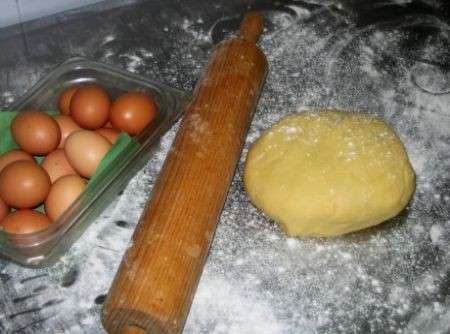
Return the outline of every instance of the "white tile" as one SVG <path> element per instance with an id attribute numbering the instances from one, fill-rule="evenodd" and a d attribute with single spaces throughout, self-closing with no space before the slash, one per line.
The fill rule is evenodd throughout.
<path id="1" fill-rule="evenodd" d="M 15 0 L 0 0 L 0 27 L 2 27 L 19 23 L 18 13 Z"/>
<path id="2" fill-rule="evenodd" d="M 22 17 L 22 21 L 27 21 L 49 15 L 61 12 L 68 10 L 77 8 L 91 4 L 100 2 L 103 0 L 48 0 L 44 1 L 30 0 L 19 0 Z"/>

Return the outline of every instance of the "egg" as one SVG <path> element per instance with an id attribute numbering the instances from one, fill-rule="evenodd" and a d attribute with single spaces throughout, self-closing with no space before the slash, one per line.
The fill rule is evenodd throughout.
<path id="1" fill-rule="evenodd" d="M 157 106 L 153 99 L 143 93 L 135 92 L 129 92 L 131 93 L 126 93 L 118 97 L 113 103 L 111 107 L 110 118 L 111 123 L 114 128 L 124 131 L 131 135 L 136 135 L 146 127 L 157 115 Z"/>
<path id="2" fill-rule="evenodd" d="M 70 116 L 64 115 L 59 115 L 54 118 L 57 123 L 58 123 L 61 133 L 61 139 L 58 148 L 63 148 L 65 143 L 66 138 L 73 132 L 81 129 L 78 125 Z"/>
<path id="3" fill-rule="evenodd" d="M 44 201 L 49 192 L 51 184 L 50 177 L 44 169 L 33 161 L 28 161 L 22 160 L 13 162 L 4 168 L 0 174 L 0 196 L 7 205 L 16 208 L 31 208 L 35 207 Z"/>
<path id="4" fill-rule="evenodd" d="M 102 127 L 109 121 L 110 99 L 108 93 L 101 87 L 94 84 L 89 85 L 83 86 L 78 89 L 73 96 L 70 105 L 70 113 L 75 122 L 81 126 L 82 128 L 94 130 Z"/>
<path id="5" fill-rule="evenodd" d="M 78 197 L 82 193 L 86 187 L 86 181 L 79 176 L 75 175 L 68 175 L 60 178 L 53 184 L 51 188 L 48 196 L 45 201 L 45 209 L 46 213 L 50 219 L 55 220 L 59 218 L 70 206 Z"/>
<path id="6" fill-rule="evenodd" d="M 69 115 L 70 113 L 70 103 L 73 96 L 77 90 L 78 90 L 79 86 L 71 86 L 67 88 L 60 94 L 58 101 L 58 108 L 61 114 L 65 115 Z"/>
<path id="7" fill-rule="evenodd" d="M 14 139 L 22 150 L 33 155 L 45 155 L 57 148 L 60 142 L 61 134 L 58 124 L 53 118 L 44 112 L 36 111 L 26 111 L 18 114 L 11 123 L 11 132 Z"/>
<path id="8" fill-rule="evenodd" d="M 0 221 L 8 214 L 10 210 L 9 208 L 4 201 L 0 198 Z"/>
<path id="9" fill-rule="evenodd" d="M 64 151 L 69 162 L 79 175 L 90 178 L 94 173 L 97 167 L 112 145 L 108 140 L 101 135 L 93 131 L 85 130 L 80 130 L 71 134 L 66 140 Z"/>
<path id="10" fill-rule="evenodd" d="M 24 160 L 31 161 L 35 161 L 33 157 L 29 154 L 23 151 L 18 149 L 14 149 L 1 155 L 0 158 L 0 172 L 9 164 L 15 161 Z"/>
<path id="11" fill-rule="evenodd" d="M 120 131 L 112 128 L 101 128 L 94 131 L 105 137 L 111 144 L 114 144 L 120 134 Z"/>
<path id="12" fill-rule="evenodd" d="M 68 161 L 66 157 L 65 153 L 63 149 L 57 149 L 46 156 L 44 160 L 42 161 L 41 166 L 48 174 L 52 183 L 53 183 L 58 179 L 63 176 L 68 175 L 76 175 L 76 171 L 72 167 Z"/>
<path id="13" fill-rule="evenodd" d="M 51 223 L 51 221 L 46 215 L 39 212 L 27 209 L 22 209 L 13 212 L 7 215 L 4 219 L 0 221 L 0 225 L 7 233 L 18 234 L 27 234 L 35 232 L 40 231 L 48 227 Z"/>

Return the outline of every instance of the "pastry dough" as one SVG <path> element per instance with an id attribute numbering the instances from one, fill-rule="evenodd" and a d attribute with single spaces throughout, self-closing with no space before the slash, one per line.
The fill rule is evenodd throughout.
<path id="1" fill-rule="evenodd" d="M 284 118 L 261 136 L 250 149 L 247 157 L 244 176 L 245 187 L 254 204 L 279 223 L 289 235 L 308 236 L 335 236 L 366 228 L 378 224 L 395 216 L 404 209 L 411 197 L 415 187 L 415 176 L 406 152 L 400 140 L 391 128 L 378 117 L 366 113 L 326 110 L 324 111 L 304 112 Z"/>

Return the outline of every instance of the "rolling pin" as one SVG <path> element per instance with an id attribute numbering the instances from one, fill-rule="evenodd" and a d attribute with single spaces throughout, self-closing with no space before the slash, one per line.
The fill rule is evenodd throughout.
<path id="1" fill-rule="evenodd" d="M 185 109 L 185 115 L 153 190 L 153 194 L 139 222 L 132 239 L 132 245 L 126 252 L 111 287 L 103 308 L 102 321 L 104 327 L 110 334 L 180 333 L 183 329 L 228 191 L 267 71 L 267 61 L 262 51 L 257 47 L 256 43 L 263 29 L 262 15 L 249 11 L 241 23 L 239 36 L 218 44 L 212 53 L 203 75 L 196 86 L 191 100 Z"/>

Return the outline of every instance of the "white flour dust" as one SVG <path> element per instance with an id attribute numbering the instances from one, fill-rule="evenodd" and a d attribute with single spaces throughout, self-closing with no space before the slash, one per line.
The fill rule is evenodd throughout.
<path id="1" fill-rule="evenodd" d="M 418 16 L 400 17 L 401 25 L 376 22 L 363 26 L 355 24 L 358 14 L 337 1 L 308 1 L 266 14 L 271 23 L 259 43 L 269 59 L 270 71 L 255 115 L 244 148 L 184 332 L 189 333 L 240 333 L 448 333 L 450 329 L 450 214 L 449 141 L 450 115 L 450 74 L 442 64 L 450 61 L 445 53 L 450 47 L 449 28 L 442 22 Z M 417 185 L 413 200 L 399 217 L 378 227 L 343 237 L 329 239 L 287 238 L 278 226 L 251 204 L 245 193 L 242 180 L 243 165 L 249 148 L 262 132 L 284 116 L 312 108 L 333 108 L 368 111 L 383 117 L 396 131 L 404 143 L 417 175 Z M 29 322 L 47 319 L 36 325 L 42 333 L 62 333 L 63 323 L 71 323 L 70 333 L 104 333 L 99 318 L 102 301 L 129 241 L 137 220 L 176 132 L 176 126 L 164 137 L 160 149 L 146 167 L 136 175 L 123 193 L 86 232 L 66 256 L 52 268 L 39 270 L 25 270 L 13 265 L 5 266 L 0 277 L 6 283 L 0 286 L 0 293 L 18 296 L 34 295 L 27 302 L 15 303 L 11 300 L 0 306 L 5 310 L 0 320 L 7 330 L 20 328 L 20 317 L 6 316 L 34 308 L 42 308 L 38 316 L 30 316 Z M 101 36 L 99 58 L 145 76 L 190 90 L 206 60 L 206 52 L 212 47 L 206 18 L 181 19 L 172 22 L 165 33 L 182 32 L 175 47 L 146 44 L 145 40 L 134 40 L 132 48 L 122 52 L 120 46 L 130 37 L 118 31 Z M 416 27 L 431 27 L 428 38 L 411 48 L 408 43 L 415 39 Z M 39 274 L 47 275 L 45 279 L 21 280 Z M 400 7 L 408 6 L 409 1 L 396 1 Z M 164 63 L 158 62 L 164 53 Z"/>
<path id="2" fill-rule="evenodd" d="M 255 326 L 276 324 L 273 333 L 362 332 L 448 332 L 450 320 L 450 302 L 446 297 L 450 267 L 448 221 L 449 181 L 446 177 L 449 161 L 445 154 L 449 149 L 448 131 L 450 127 L 449 94 L 440 94 L 449 88 L 449 73 L 434 65 L 433 71 L 426 71 L 408 58 L 399 41 L 409 38 L 407 32 L 374 26 L 358 29 L 351 26 L 330 35 L 325 33 L 330 27 L 321 26 L 319 13 L 316 21 L 303 22 L 302 18 L 294 20 L 285 14 L 272 14 L 280 29 L 263 37 L 261 43 L 268 57 L 271 68 L 235 179 L 217 232 L 209 262 L 200 285 L 203 297 L 197 296 L 186 329 L 187 333 L 195 333 L 199 323 L 198 314 L 210 307 L 204 295 L 208 289 L 211 300 L 220 298 L 210 282 L 215 277 L 222 277 L 238 291 L 245 291 L 244 303 L 251 299 L 255 305 L 265 305 L 276 318 L 258 317 L 249 312 L 247 321 Z M 417 188 L 413 202 L 400 217 L 377 228 L 334 239 L 320 239 L 286 238 L 274 224 L 251 205 L 243 190 L 241 176 L 248 146 L 266 129 L 284 116 L 306 109 L 331 108 L 362 110 L 378 114 L 389 122 L 404 142 L 417 175 Z M 435 45 L 424 43 L 418 51 L 423 55 L 431 54 L 438 60 L 440 55 L 429 51 Z M 216 326 L 225 326 L 233 315 L 214 316 Z M 244 324 L 238 330 L 229 325 L 227 333 L 247 333 Z M 438 39 L 448 46 L 448 34 L 438 32 Z M 427 85 L 426 91 L 413 82 L 415 76 L 422 85 Z M 421 25 L 418 18 L 410 26 Z M 238 316 L 233 316 L 234 323 L 239 323 Z M 314 17 L 314 12 L 304 17 Z"/>

